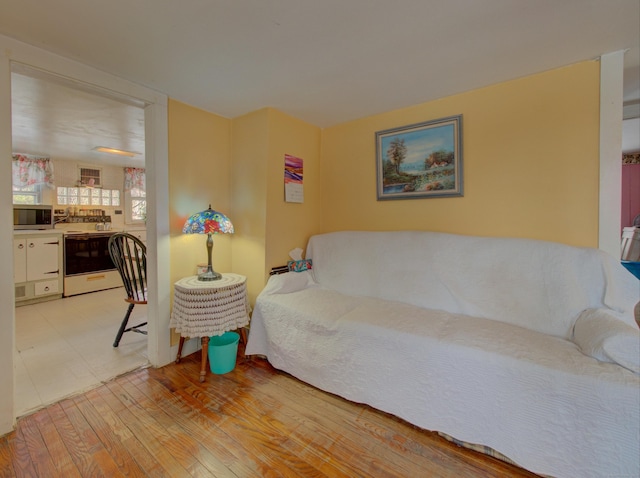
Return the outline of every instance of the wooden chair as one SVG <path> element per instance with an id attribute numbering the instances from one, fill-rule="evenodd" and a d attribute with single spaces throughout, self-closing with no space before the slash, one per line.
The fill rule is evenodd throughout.
<path id="1" fill-rule="evenodd" d="M 137 237 L 126 233 L 115 233 L 110 238 L 108 244 L 109 253 L 114 264 L 119 272 L 123 282 L 127 296 L 124 301 L 130 304 L 116 336 L 113 347 L 118 347 L 123 334 L 130 331 L 147 334 L 146 330 L 138 330 L 148 322 L 126 328 L 132 311 L 136 304 L 147 304 L 146 247 Z"/>

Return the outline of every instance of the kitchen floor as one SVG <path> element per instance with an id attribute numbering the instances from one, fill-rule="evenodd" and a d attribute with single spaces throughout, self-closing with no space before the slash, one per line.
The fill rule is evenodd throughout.
<path id="1" fill-rule="evenodd" d="M 90 389 L 120 374 L 148 365 L 147 352 L 147 336 L 133 332 L 125 333 L 118 347 L 113 349 L 112 344 L 128 305 L 124 300 L 125 294 L 123 287 L 19 307 L 15 309 L 16 334 L 15 379 L 16 391 L 15 395 L 16 415 L 21 416 L 73 394 Z M 146 321 L 147 306 L 137 305 L 133 310 L 129 323 L 133 325 Z"/>

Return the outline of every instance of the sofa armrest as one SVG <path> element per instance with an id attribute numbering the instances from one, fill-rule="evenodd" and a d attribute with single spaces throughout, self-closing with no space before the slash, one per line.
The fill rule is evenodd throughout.
<path id="1" fill-rule="evenodd" d="M 309 287 L 317 285 L 313 277 L 311 270 L 307 270 L 300 272 L 290 272 L 274 275 L 270 277 L 265 287 L 261 293 L 261 295 L 285 294 L 294 292 L 305 289 Z"/>
<path id="2" fill-rule="evenodd" d="M 575 323 L 573 333 L 573 341 L 584 354 L 605 362 L 616 363 L 640 375 L 640 330 L 624 322 L 605 309 L 587 309 L 581 313 Z"/>

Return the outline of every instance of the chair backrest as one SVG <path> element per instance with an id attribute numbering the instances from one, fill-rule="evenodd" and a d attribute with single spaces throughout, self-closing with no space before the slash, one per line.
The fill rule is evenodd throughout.
<path id="1" fill-rule="evenodd" d="M 120 274 L 127 294 L 127 301 L 137 303 L 146 303 L 147 299 L 146 252 L 146 245 L 136 237 L 127 233 L 115 233 L 110 238 L 108 244 L 109 253 L 113 262 Z"/>

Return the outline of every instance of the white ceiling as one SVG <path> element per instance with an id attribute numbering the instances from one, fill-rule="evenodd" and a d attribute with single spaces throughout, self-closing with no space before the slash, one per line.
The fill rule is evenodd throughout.
<path id="1" fill-rule="evenodd" d="M 640 100 L 640 0 L 193 0 L 113 0 L 93 3 L 85 0 L 1 0 L 0 5 L 0 33 L 158 90 L 187 104 L 230 118 L 268 106 L 323 127 L 407 106 L 590 59 L 612 51 L 629 49 L 625 56 L 625 102 Z M 110 139 L 122 145 L 101 144 L 144 152 L 140 135 L 141 110 L 126 104 L 120 107 L 82 92 L 83 98 L 71 100 L 57 89 L 66 86 L 43 84 L 41 80 L 20 76 L 15 83 L 14 114 L 14 148 L 22 146 L 40 152 L 71 143 L 82 149 Z M 78 137 L 56 142 L 59 130 Z M 75 111 L 83 111 L 81 119 L 68 119 Z"/>
<path id="2" fill-rule="evenodd" d="M 35 70 L 12 72 L 12 147 L 14 152 L 46 156 L 59 160 L 71 160 L 86 163 L 144 167 L 145 159 L 144 110 L 139 106 L 96 94 L 95 90 L 87 91 L 78 88 L 77 83 L 71 84 L 50 75 L 41 75 Z M 100 146 L 138 153 L 133 157 L 126 157 L 95 151 Z"/>

